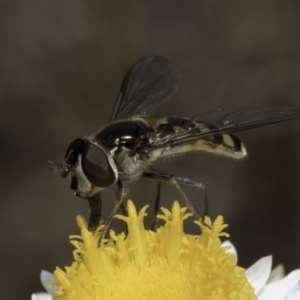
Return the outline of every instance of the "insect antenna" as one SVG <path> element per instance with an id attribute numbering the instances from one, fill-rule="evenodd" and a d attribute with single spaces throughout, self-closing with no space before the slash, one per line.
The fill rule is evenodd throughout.
<path id="1" fill-rule="evenodd" d="M 71 166 L 70 164 L 62 163 L 64 164 L 60 163 L 56 164 L 51 161 L 48 161 L 48 163 L 52 164 L 51 169 L 50 167 L 51 172 L 55 174 L 59 173 L 63 173 L 60 175 L 64 178 L 67 177 L 68 174 L 70 170 Z"/>

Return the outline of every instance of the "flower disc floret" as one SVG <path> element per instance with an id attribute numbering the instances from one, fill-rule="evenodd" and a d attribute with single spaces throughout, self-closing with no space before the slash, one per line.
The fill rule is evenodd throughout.
<path id="1" fill-rule="evenodd" d="M 233 299 L 246 300 L 256 299 L 253 288 L 245 277 L 245 270 L 236 265 L 236 257 L 228 251 L 228 247 L 221 247 L 220 236 L 229 236 L 222 230 L 227 227 L 220 216 L 213 222 L 207 217 L 204 223 L 199 221 L 194 222 L 199 226 L 199 235 L 191 235 L 183 232 L 183 221 L 192 215 L 186 212 L 186 208 L 180 208 L 179 203 L 175 201 L 171 211 L 162 208 L 162 214 L 157 216 L 166 223 L 155 231 L 145 230 L 144 223 L 147 206 L 143 207 L 138 214 L 133 202 L 129 200 L 127 204 L 128 216 L 116 215 L 117 218 L 127 222 L 128 236 L 124 233 L 118 234 L 111 230 L 108 239 L 103 239 L 98 248 L 98 238 L 103 226 L 94 233 L 88 232 L 86 222 L 81 216 L 77 216 L 77 222 L 81 230 L 81 236 L 71 236 L 71 243 L 75 246 L 74 255 L 74 263 L 64 271 L 57 268 L 54 274 L 58 291 L 54 293 L 53 299 L 82 299 L 86 300 L 135 299 L 155 300 L 160 299 L 179 299 L 188 300 L 203 299 L 212 300 Z"/>

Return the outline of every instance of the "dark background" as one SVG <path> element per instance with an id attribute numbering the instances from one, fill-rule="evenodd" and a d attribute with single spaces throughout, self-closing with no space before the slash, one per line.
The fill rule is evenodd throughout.
<path id="1" fill-rule="evenodd" d="M 0 125 L 1 193 L 0 210 L 1 244 L 0 290 L 3 299 L 28 299 L 31 293 L 41 290 L 39 274 L 42 269 L 53 271 L 56 265 L 62 267 L 71 263 L 72 256 L 68 236 L 78 232 L 74 216 L 79 213 L 88 216 L 86 202 L 72 195 L 68 181 L 50 173 L 48 161 L 62 162 L 66 148 L 73 139 L 94 132 L 107 122 L 124 73 L 133 62 L 146 55 L 159 54 L 170 58 L 180 70 L 182 78 L 179 90 L 170 101 L 159 108 L 157 114 L 163 116 L 191 116 L 202 111 L 236 107 L 269 107 L 300 106 L 300 4 L 298 0 L 278 1 L 91 1 L 68 0 L 35 1 L 1 0 L 0 5 L 0 76 Z M 202 181 L 207 185 L 211 216 L 222 214 L 230 225 L 231 239 L 237 247 L 240 265 L 247 267 L 263 256 L 273 254 L 274 264 L 283 263 L 288 271 L 300 267 L 300 183 L 300 119 L 238 134 L 246 144 L 249 156 L 246 160 L 238 161 L 210 155 L 195 153 L 166 161 L 160 170 Z M 152 203 L 155 195 L 155 184 L 146 180 L 133 184 L 128 198 L 132 198 L 140 209 L 146 202 Z M 170 208 L 170 201 L 180 198 L 174 187 L 163 185 L 163 206 Z M 199 190 L 185 188 L 197 211 L 201 211 Z M 113 192 L 109 191 L 105 198 L 104 219 L 113 207 Z M 197 231 L 190 220 L 187 232 Z M 114 225 L 122 223 L 114 220 Z"/>

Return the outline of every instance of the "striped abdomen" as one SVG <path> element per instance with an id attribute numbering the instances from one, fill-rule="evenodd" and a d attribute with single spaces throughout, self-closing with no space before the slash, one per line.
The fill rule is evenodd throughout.
<path id="1" fill-rule="evenodd" d="M 155 157 L 191 151 L 204 151 L 231 157 L 238 159 L 246 156 L 247 154 L 246 149 L 237 137 L 231 134 L 222 134 L 212 125 L 199 122 L 191 121 L 187 119 L 175 117 L 171 117 L 160 121 L 154 133 L 153 142 L 153 153 Z"/>

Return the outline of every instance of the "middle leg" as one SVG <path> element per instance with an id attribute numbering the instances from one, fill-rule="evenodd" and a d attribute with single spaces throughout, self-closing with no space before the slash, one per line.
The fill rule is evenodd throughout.
<path id="1" fill-rule="evenodd" d="M 143 177 L 155 180 L 168 182 L 174 184 L 177 189 L 180 193 L 184 201 L 188 208 L 197 219 L 201 219 L 200 217 L 194 209 L 187 197 L 180 186 L 179 183 L 187 185 L 194 186 L 200 188 L 203 192 L 204 197 L 203 212 L 203 218 L 208 215 L 208 202 L 206 188 L 203 183 L 186 178 L 164 173 L 147 172 L 143 172 Z"/>

